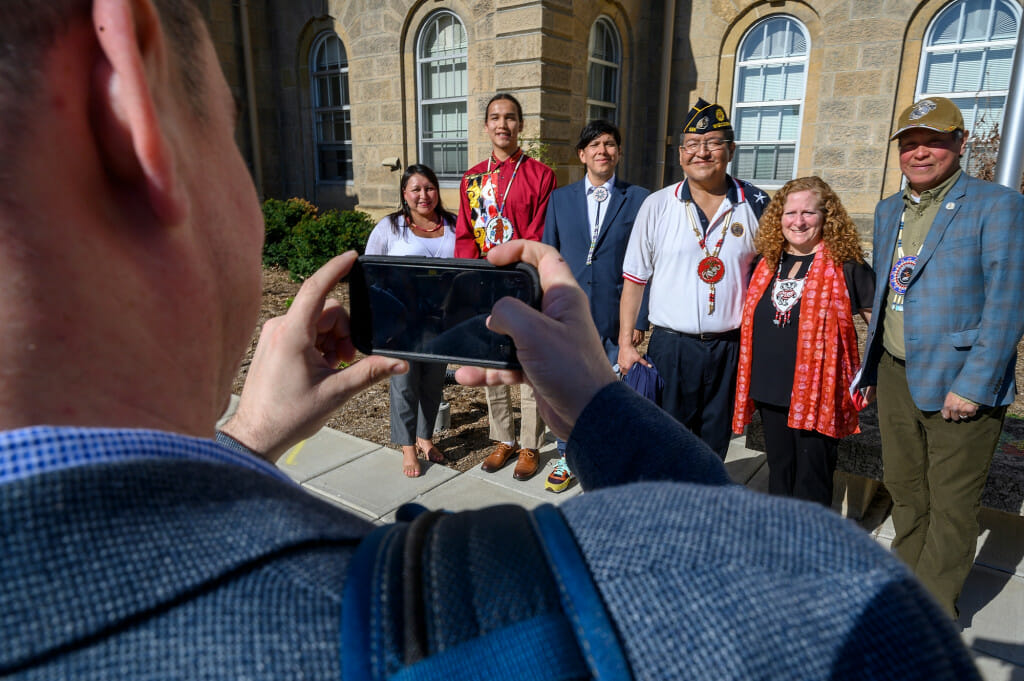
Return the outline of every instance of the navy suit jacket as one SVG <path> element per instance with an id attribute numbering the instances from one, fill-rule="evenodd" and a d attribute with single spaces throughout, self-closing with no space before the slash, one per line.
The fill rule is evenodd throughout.
<path id="1" fill-rule="evenodd" d="M 555 190 L 549 199 L 542 241 L 558 249 L 571 268 L 576 279 L 588 297 L 593 320 L 607 351 L 612 351 L 609 343 L 616 348 L 619 331 L 619 302 L 623 286 L 622 267 L 626 249 L 637 212 L 650 191 L 617 178 L 614 186 L 602 209 L 601 227 L 591 265 L 585 264 L 591 241 L 591 227 L 589 223 L 584 179 Z M 638 329 L 647 330 L 646 286 L 645 296 L 636 325 Z"/>
<path id="2" fill-rule="evenodd" d="M 983 405 L 996 406 L 1012 403 L 1015 392 L 1014 376 L 1016 347 L 1024 331 L 1024 310 L 1020 299 L 1024 289 L 1024 197 L 1019 192 L 962 174 L 947 194 L 925 240 L 905 296 L 904 317 L 907 379 L 914 402 L 923 412 L 940 410 L 949 391 Z M 876 385 L 877 364 L 883 350 L 881 324 L 891 258 L 894 253 L 903 205 L 902 191 L 880 202 L 875 211 L 873 240 L 876 278 L 876 291 L 866 346 L 862 385 Z"/>

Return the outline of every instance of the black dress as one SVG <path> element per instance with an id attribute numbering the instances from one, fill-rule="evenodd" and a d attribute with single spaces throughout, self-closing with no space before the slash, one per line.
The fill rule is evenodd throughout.
<path id="1" fill-rule="evenodd" d="M 787 319 L 777 313 L 773 300 L 773 291 L 780 271 L 784 279 L 801 280 L 806 277 L 814 258 L 814 254 L 802 256 L 783 253 L 779 268 L 755 307 L 752 332 L 750 396 L 759 412 L 764 429 L 770 493 L 804 499 L 831 506 L 833 493 L 833 477 L 837 460 L 837 440 L 817 432 L 789 428 L 787 422 L 796 364 L 800 307 L 799 299 L 789 310 Z M 843 265 L 846 287 L 850 296 L 852 313 L 871 307 L 874 295 L 874 273 L 868 265 L 851 260 Z M 797 268 L 792 277 L 788 277 L 795 264 Z"/>

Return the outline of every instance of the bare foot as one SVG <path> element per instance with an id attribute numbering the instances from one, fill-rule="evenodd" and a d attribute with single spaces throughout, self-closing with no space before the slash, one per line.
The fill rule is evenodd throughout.
<path id="1" fill-rule="evenodd" d="M 417 449 L 431 462 L 436 463 L 446 463 L 446 458 L 440 450 L 429 441 L 423 441 L 417 440 Z"/>
<path id="2" fill-rule="evenodd" d="M 406 477 L 415 478 L 421 476 L 421 469 L 419 460 L 416 451 L 414 447 L 407 447 L 403 446 L 403 473 Z"/>

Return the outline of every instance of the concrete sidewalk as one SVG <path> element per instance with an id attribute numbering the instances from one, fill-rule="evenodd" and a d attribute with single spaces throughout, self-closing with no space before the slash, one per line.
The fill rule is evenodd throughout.
<path id="1" fill-rule="evenodd" d="M 412 479 L 402 476 L 401 452 L 325 428 L 315 436 L 288 451 L 278 462 L 278 467 L 313 494 L 378 524 L 392 521 L 399 506 L 412 501 L 431 509 L 466 510 L 507 503 L 531 508 L 543 503 L 559 504 L 581 493 L 578 482 L 559 495 L 544 490 L 544 482 L 557 454 L 553 440 L 541 449 L 542 468 L 533 479 L 522 482 L 512 479 L 513 463 L 490 475 L 477 468 L 461 473 L 441 465 L 423 462 L 423 475 Z M 968 579 L 960 602 L 964 641 L 970 647 L 986 681 L 1024 681 L 1024 518 L 983 508 L 981 522 L 983 530 L 974 569 Z M 767 492 L 767 472 L 763 453 L 746 449 L 744 437 L 734 438 L 725 464 L 733 480 L 759 492 Z M 884 490 L 875 499 L 860 525 L 887 548 L 894 535 Z"/>

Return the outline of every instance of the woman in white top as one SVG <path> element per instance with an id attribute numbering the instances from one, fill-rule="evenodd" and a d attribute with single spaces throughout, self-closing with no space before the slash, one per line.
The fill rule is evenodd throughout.
<path id="1" fill-rule="evenodd" d="M 364 252 L 368 255 L 396 255 L 453 258 L 455 242 L 454 230 L 455 216 L 444 209 L 439 193 L 436 175 L 430 167 L 419 163 L 408 166 L 401 179 L 399 209 L 378 222 L 369 238 Z M 421 473 L 418 451 L 432 462 L 443 463 L 446 457 L 432 443 L 434 424 L 442 396 L 446 364 L 409 361 L 409 373 L 392 377 L 390 381 L 390 439 L 401 446 L 403 454 L 403 473 L 408 477 L 418 477 Z"/>

